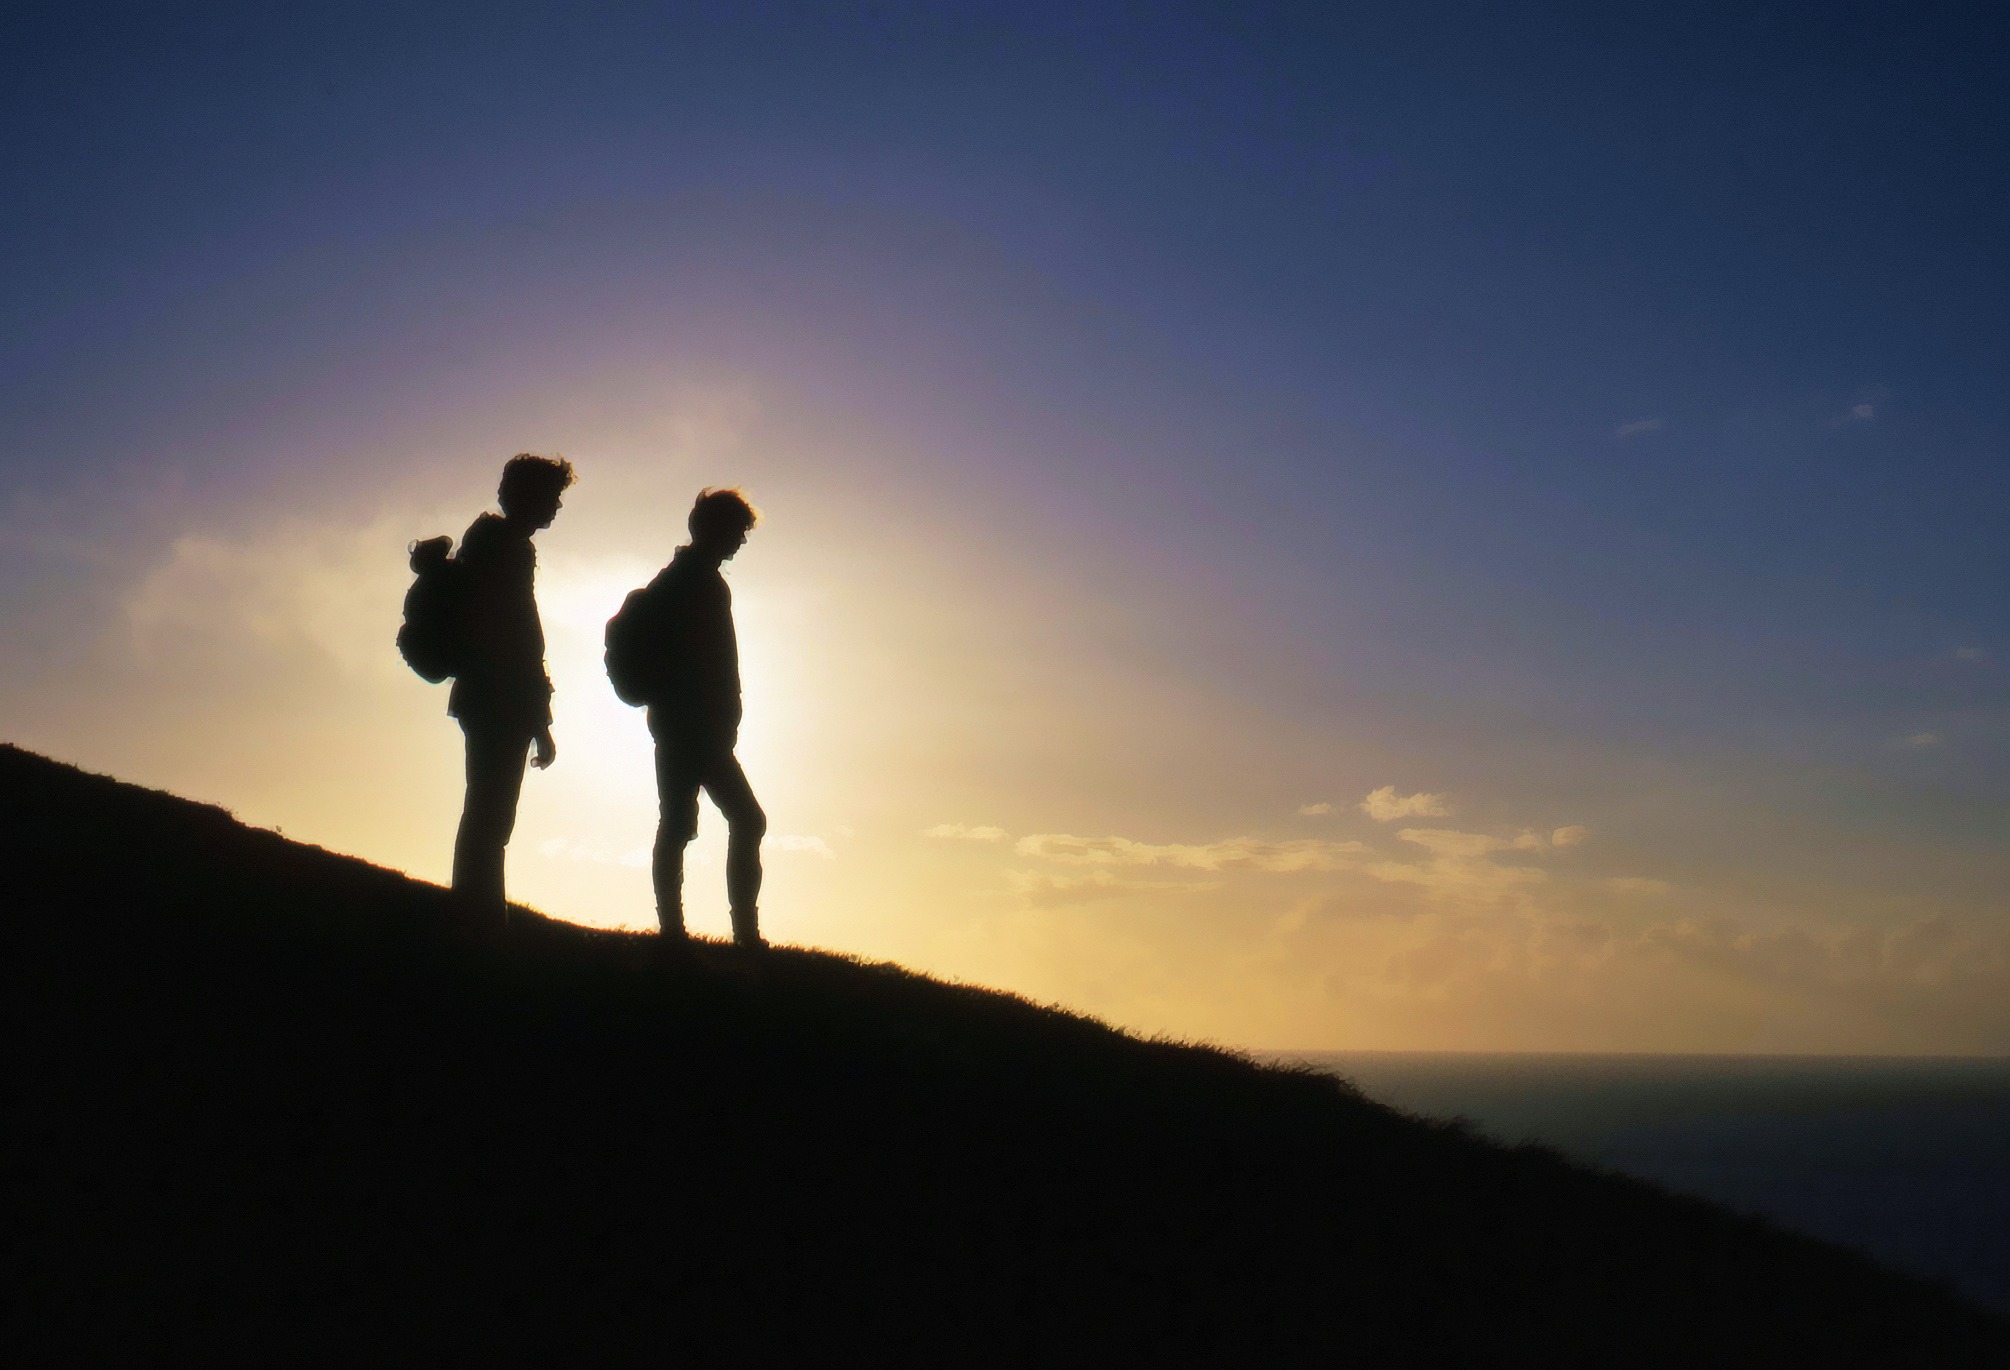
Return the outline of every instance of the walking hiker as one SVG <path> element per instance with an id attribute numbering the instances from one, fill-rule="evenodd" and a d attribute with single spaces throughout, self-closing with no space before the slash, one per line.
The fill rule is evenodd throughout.
<path id="1" fill-rule="evenodd" d="M 727 888 L 735 943 L 750 950 L 766 947 L 759 932 L 757 906 L 762 877 L 760 848 L 767 820 L 734 753 L 742 710 L 737 648 L 729 589 L 719 567 L 739 551 L 760 516 L 739 490 L 707 488 L 698 495 L 687 521 L 691 538 L 646 588 L 633 592 L 608 627 L 608 672 L 617 692 L 627 703 L 647 705 L 659 794 L 659 821 L 652 866 L 660 929 L 668 945 L 686 941 L 682 893 L 685 848 L 697 832 L 699 790 L 706 792 L 728 823 Z"/>
<path id="2" fill-rule="evenodd" d="M 551 524 L 575 475 L 569 461 L 521 453 L 505 464 L 498 491 L 500 514 L 483 512 L 467 530 L 458 555 L 456 675 L 448 710 L 460 723 L 466 744 L 466 793 L 455 845 L 452 889 L 474 919 L 500 929 L 506 922 L 505 851 L 513 831 L 528 753 L 536 749 L 531 763 L 544 770 L 556 759 L 550 700 L 553 689 L 544 664 L 545 642 L 534 594 L 536 557 L 530 538 Z"/>

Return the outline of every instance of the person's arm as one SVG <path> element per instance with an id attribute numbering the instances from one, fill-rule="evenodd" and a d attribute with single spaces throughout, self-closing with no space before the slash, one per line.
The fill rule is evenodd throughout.
<path id="1" fill-rule="evenodd" d="M 741 714 L 736 637 L 732 616 L 730 591 L 723 579 L 715 576 L 707 590 L 702 613 L 698 617 L 702 633 L 702 643 L 697 656 L 702 669 L 698 684 L 705 717 L 729 742 L 736 733 Z"/>
<path id="2" fill-rule="evenodd" d="M 546 769 L 554 763 L 557 753 L 550 726 L 545 724 L 534 736 L 534 745 L 535 749 L 531 764 L 538 769 Z"/>

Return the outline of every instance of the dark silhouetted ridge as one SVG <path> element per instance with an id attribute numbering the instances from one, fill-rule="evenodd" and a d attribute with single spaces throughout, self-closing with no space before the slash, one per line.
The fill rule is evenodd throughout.
<path id="1" fill-rule="evenodd" d="M 686 961 L 659 966 L 651 939 L 528 919 L 502 951 L 458 936 L 442 889 L 236 823 L 227 813 L 0 747 L 0 808 L 10 840 L 4 906 L 7 1033 L 18 1088 L 6 1127 L 11 1224 L 28 1273 L 14 1283 L 14 1344 L 72 1363 L 207 1358 L 374 1363 L 826 1363 L 843 1358 L 931 1364 L 1901 1365 L 2010 1363 L 2005 1326 L 1948 1295 L 1845 1252 L 1628 1181 L 1391 1113 L 1320 1076 L 1259 1067 L 1217 1050 L 1142 1041 L 1087 1019 L 837 956 L 780 949 L 761 958 L 700 942 Z"/>

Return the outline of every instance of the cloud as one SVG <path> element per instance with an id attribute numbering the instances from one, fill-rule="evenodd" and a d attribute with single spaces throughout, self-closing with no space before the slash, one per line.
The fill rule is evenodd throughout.
<path id="1" fill-rule="evenodd" d="M 191 534 L 175 540 L 167 557 L 126 594 L 122 604 L 134 645 L 147 658 L 202 647 L 240 655 L 248 645 L 286 656 L 304 645 L 349 678 L 398 678 L 406 670 L 388 641 L 405 588 L 411 581 L 403 544 L 409 521 L 387 516 L 366 527 L 324 527 L 293 519 L 240 542 Z"/>
<path id="2" fill-rule="evenodd" d="M 1371 792 L 1358 805 L 1359 810 L 1379 822 L 1387 822 L 1404 817 L 1443 817 L 1449 814 L 1444 795 L 1421 792 L 1405 796 L 1397 794 L 1393 785 L 1382 787 Z"/>
<path id="3" fill-rule="evenodd" d="M 942 823 L 924 830 L 923 835 L 931 838 L 954 839 L 993 842 L 1003 840 L 1010 835 L 1004 830 L 994 826 L 973 826 L 960 824 Z"/>
<path id="4" fill-rule="evenodd" d="M 1666 881 L 1641 877 L 1615 877 L 1602 881 L 1603 887 L 1618 894 L 1664 895 L 1672 892 L 1674 887 Z"/>
<path id="5" fill-rule="evenodd" d="M 1502 852 L 1539 852 L 1577 845 L 1590 834 L 1582 825 L 1570 825 L 1547 835 L 1527 830 L 1511 838 L 1449 829 L 1404 828 L 1396 833 L 1397 839 L 1425 849 L 1431 858 L 1424 862 L 1379 861 L 1362 866 L 1363 873 L 1381 882 L 1416 885 L 1434 896 L 1483 903 L 1497 902 L 1549 881 L 1547 872 L 1533 866 L 1504 864 L 1490 859 Z"/>
<path id="6" fill-rule="evenodd" d="M 1298 808 L 1297 813 L 1302 816 L 1320 816 L 1333 814 L 1335 807 L 1331 802 L 1318 802 L 1303 805 Z"/>
<path id="7" fill-rule="evenodd" d="M 1614 437 L 1624 439 L 1641 434 L 1661 431 L 1664 426 L 1664 420 L 1656 417 L 1621 424 L 1614 431 Z"/>
<path id="8" fill-rule="evenodd" d="M 1629 935 L 1606 923 L 1538 915 L 1489 923 L 1436 919 L 1424 928 L 1433 942 L 1453 939 L 1478 953 L 1468 961 L 1527 973 L 1609 974 L 1630 964 L 1634 973 L 1668 990 L 1680 982 L 1670 971 L 1682 967 L 1768 989 L 1816 992 L 1881 987 L 1886 993 L 1907 986 L 1924 990 L 1940 989 L 1962 979 L 1989 977 L 2000 984 L 2010 962 L 2003 944 L 1980 941 L 1937 914 L 1888 932 L 1802 924 L 1760 930 L 1726 918 L 1686 919 L 1655 923 Z M 1448 957 L 1438 955 L 1439 971 L 1454 970 Z M 1459 977 L 1440 974 L 1436 982 Z"/>
<path id="9" fill-rule="evenodd" d="M 1310 972 L 1316 965 L 1323 994 L 1352 1010 L 1369 1007 L 1388 1043 L 1470 1049 L 1479 1044 L 1518 1050 L 1889 1051 L 2001 1054 L 2010 1034 L 2010 933 L 1979 917 L 1972 924 L 1935 914 L 1892 929 L 1840 924 L 1814 918 L 1789 922 L 1641 915 L 1657 908 L 1658 881 L 1606 893 L 1605 915 L 1549 906 L 1542 886 L 1515 893 L 1512 902 L 1470 907 L 1458 900 L 1435 900 L 1400 917 L 1377 916 L 1379 901 L 1322 895 L 1276 925 L 1272 935 Z"/>
<path id="10" fill-rule="evenodd" d="M 1927 749 L 1941 746 L 1942 738 L 1937 734 L 1929 731 L 1917 733 L 1901 739 L 1899 745 L 1914 749 Z"/>
<path id="11" fill-rule="evenodd" d="M 1879 414 L 1877 402 L 1883 398 L 1882 393 L 1873 393 L 1868 399 L 1857 402 L 1828 420 L 1828 428 L 1845 428 L 1874 422 Z"/>
<path id="12" fill-rule="evenodd" d="M 2010 950 L 1999 937 L 1992 945 L 1972 937 L 1942 915 L 1932 915 L 1890 931 L 1801 925 L 1758 931 L 1725 919 L 1684 920 L 1647 929 L 1639 939 L 1642 946 L 1677 960 L 1780 987 L 1805 990 L 1878 984 L 1937 992 L 1965 979 L 1991 975 L 1999 981 L 2010 967 Z"/>
<path id="13" fill-rule="evenodd" d="M 618 855 L 596 845 L 566 837 L 553 837 L 540 842 L 537 849 L 540 855 L 550 859 L 560 859 L 579 863 L 603 865 L 617 865 L 629 868 L 647 868 L 651 862 L 651 853 L 648 847 L 638 847 Z"/>
<path id="14" fill-rule="evenodd" d="M 1440 856 L 1473 858 L 1494 852 L 1543 852 L 1549 848 L 1574 848 L 1592 836 L 1592 831 L 1583 824 L 1571 824 L 1566 828 L 1559 828 L 1547 838 L 1538 832 L 1521 832 L 1512 838 L 1496 838 L 1484 832 L 1460 832 L 1454 828 L 1400 828 L 1395 835 L 1402 842 L 1412 842 Z"/>
<path id="15" fill-rule="evenodd" d="M 1160 865 L 1208 871 L 1252 869 L 1270 872 L 1327 871 L 1351 868 L 1368 849 L 1359 842 L 1333 842 L 1311 839 L 1269 842 L 1251 837 L 1238 837 L 1204 845 L 1147 844 L 1120 837 L 1088 838 L 1059 834 L 1037 834 L 1020 839 L 1015 848 L 1018 855 L 1073 865 L 1120 866 Z"/>
<path id="16" fill-rule="evenodd" d="M 1322 893 L 1300 900 L 1288 907 L 1274 926 L 1280 932 L 1293 933 L 1315 920 L 1331 923 L 1396 924 L 1414 920 L 1422 911 L 1413 903 L 1364 896 L 1356 890 L 1336 893 Z"/>
<path id="17" fill-rule="evenodd" d="M 1197 893 L 1219 889 L 1220 881 L 1189 882 L 1124 879 L 1105 869 L 1096 869 L 1077 876 L 1066 876 L 1043 872 L 1014 871 L 1007 876 L 1015 892 L 1030 906 L 1044 908 L 1060 907 L 1123 897 L 1136 894 Z"/>
<path id="18" fill-rule="evenodd" d="M 1466 897 L 1483 901 L 1497 900 L 1529 886 L 1545 883 L 1549 878 L 1545 871 L 1532 867 L 1503 865 L 1495 862 L 1458 857 L 1443 857 L 1421 865 L 1390 861 L 1373 863 L 1362 867 L 1366 874 L 1381 882 L 1414 884 L 1440 897 Z"/>
<path id="19" fill-rule="evenodd" d="M 1963 661 L 1978 661 L 1984 659 L 1986 654 L 1983 649 L 1976 647 L 1961 647 L 1954 650 L 1955 659 Z"/>
<path id="20" fill-rule="evenodd" d="M 810 853 L 827 860 L 835 859 L 836 854 L 822 838 L 817 836 L 805 836 L 785 835 L 768 839 L 783 851 Z"/>
<path id="21" fill-rule="evenodd" d="M 1502 838 L 1489 835 L 1442 829 L 1405 828 L 1397 832 L 1398 839 L 1420 845 L 1440 856 L 1458 859 L 1473 859 L 1496 851 L 1517 850 L 1522 851 L 1539 850 L 1548 845 L 1543 836 L 1527 831 L 1513 838 Z"/>

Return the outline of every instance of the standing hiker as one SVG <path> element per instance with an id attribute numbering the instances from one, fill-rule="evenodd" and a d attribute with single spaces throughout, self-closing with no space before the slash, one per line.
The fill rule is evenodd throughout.
<path id="1" fill-rule="evenodd" d="M 507 917 L 504 883 L 505 850 L 513 831 L 528 753 L 535 747 L 534 765 L 543 770 L 556 760 L 550 705 L 552 687 L 544 663 L 545 642 L 534 594 L 536 558 L 530 537 L 551 524 L 575 475 L 569 461 L 521 453 L 505 464 L 498 492 L 499 514 L 483 512 L 467 530 L 458 555 L 458 668 L 448 711 L 459 721 L 466 743 L 466 796 L 454 846 L 453 889 L 471 915 L 490 926 L 503 927 Z"/>
<path id="2" fill-rule="evenodd" d="M 659 821 L 652 866 L 660 929 L 668 945 L 686 941 L 682 893 L 685 848 L 697 832 L 699 789 L 724 813 L 728 825 L 727 888 L 735 943 L 751 950 L 766 946 L 758 930 L 757 902 L 762 879 L 760 848 L 767 820 L 734 753 L 742 710 L 737 648 L 729 589 L 719 567 L 739 551 L 760 516 L 739 490 L 707 488 L 699 494 L 687 520 L 691 539 L 645 589 L 633 592 L 608 628 L 608 669 L 618 694 L 628 703 L 648 705 L 659 795 Z"/>

